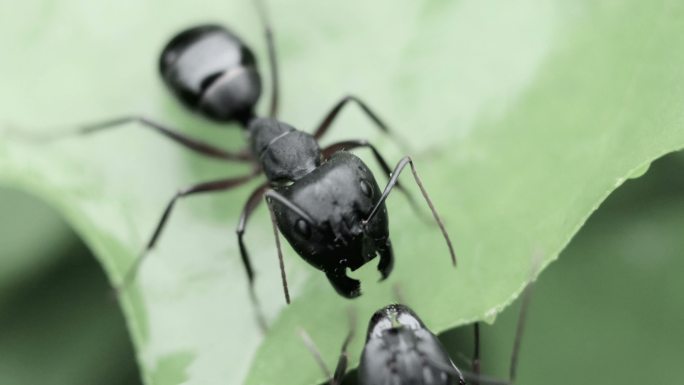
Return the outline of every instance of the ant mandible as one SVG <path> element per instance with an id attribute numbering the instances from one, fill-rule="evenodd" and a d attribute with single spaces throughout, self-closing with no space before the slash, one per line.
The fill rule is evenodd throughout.
<path id="1" fill-rule="evenodd" d="M 273 86 L 269 117 L 257 117 L 254 110 L 261 93 L 261 81 L 254 54 L 236 34 L 219 25 L 201 25 L 184 30 L 171 39 L 162 52 L 158 66 L 164 82 L 183 104 L 206 118 L 223 123 L 236 123 L 245 129 L 249 143 L 247 151 L 231 152 L 198 140 L 142 116 L 128 116 L 79 127 L 76 134 L 89 134 L 131 123 L 150 129 L 201 155 L 221 160 L 250 163 L 255 167 L 246 175 L 196 184 L 179 190 L 168 203 L 145 249 L 124 277 L 119 287 L 124 289 L 135 276 L 144 258 L 157 242 L 177 201 L 182 198 L 202 193 L 226 191 L 242 185 L 263 173 L 268 179 L 251 193 L 241 213 L 236 231 L 241 257 L 248 279 L 250 295 L 254 304 L 258 303 L 254 290 L 254 271 L 243 238 L 248 220 L 263 197 L 267 201 L 273 224 L 286 303 L 290 302 L 278 233 L 279 229 L 297 253 L 310 264 L 323 271 L 337 292 L 344 297 L 353 298 L 360 295 L 360 282 L 347 276 L 346 269 L 356 270 L 379 254 L 380 258 L 378 268 L 384 280 L 393 269 L 393 252 L 389 237 L 388 222 L 385 200 L 395 186 L 409 196 L 398 182 L 399 175 L 408 165 L 444 236 L 454 265 L 456 259 L 450 239 L 418 175 L 410 157 L 405 156 L 392 171 L 376 148 L 365 140 L 346 140 L 319 149 L 318 141 L 327 131 L 344 106 L 355 102 L 377 127 L 388 135 L 391 131 L 364 102 L 355 96 L 344 97 L 327 113 L 312 135 L 301 131 L 277 119 L 279 84 L 273 33 L 262 4 L 257 0 L 259 18 L 264 28 L 268 51 L 270 74 Z M 369 148 L 390 181 L 382 192 L 372 173 L 360 158 L 346 151 L 361 147 Z"/>

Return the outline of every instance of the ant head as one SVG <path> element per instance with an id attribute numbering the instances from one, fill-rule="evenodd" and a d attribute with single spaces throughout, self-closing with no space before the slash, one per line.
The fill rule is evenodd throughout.
<path id="1" fill-rule="evenodd" d="M 175 95 L 188 107 L 211 119 L 224 122 L 237 121 L 245 124 L 253 115 L 254 108 L 261 93 L 261 80 L 257 71 L 255 57 L 249 48 L 243 43 L 239 37 L 223 27 L 216 25 L 201 25 L 180 32 L 166 45 L 161 54 L 159 65 L 162 78 Z"/>
<path id="2" fill-rule="evenodd" d="M 377 338 L 381 338 L 385 333 L 389 333 L 403 329 L 414 330 L 424 329 L 425 327 L 421 319 L 407 306 L 399 304 L 391 304 L 375 312 L 371 318 L 368 329 L 367 340 Z"/>
<path id="3" fill-rule="evenodd" d="M 276 119 L 266 118 L 252 119 L 248 127 L 252 151 L 257 157 L 267 178 L 276 185 L 288 185 L 308 174 L 319 166 L 321 162 L 321 156 L 319 147 L 316 141 L 312 136 Z"/>
<path id="4" fill-rule="evenodd" d="M 278 191 L 285 196 L 297 207 L 307 214 L 306 219 L 296 213 L 275 203 L 273 207 L 280 230 L 298 254 L 313 266 L 328 273 L 332 284 L 342 296 L 352 298 L 361 294 L 358 281 L 351 282 L 340 273 L 344 269 L 356 270 L 379 255 L 382 260 L 378 266 L 383 279 L 389 275 L 392 267 L 392 252 L 389 237 L 387 212 L 384 203 L 374 217 L 367 221 L 370 213 L 377 204 L 382 193 L 372 173 L 359 158 L 348 152 L 339 152 L 309 173 L 291 184 L 277 187 Z M 340 278 L 336 282 L 333 276 Z"/>

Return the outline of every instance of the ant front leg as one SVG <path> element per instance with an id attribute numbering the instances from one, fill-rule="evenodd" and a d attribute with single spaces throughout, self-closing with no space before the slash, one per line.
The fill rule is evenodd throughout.
<path id="1" fill-rule="evenodd" d="M 456 266 L 456 257 L 452 243 L 440 217 L 439 216 L 433 204 L 418 175 L 412 160 L 410 157 L 407 156 L 402 158 L 391 174 L 391 177 L 380 198 L 370 213 L 367 219 L 364 220 L 364 224 L 369 222 L 383 205 L 388 196 L 394 187 L 397 185 L 400 174 L 404 169 L 407 164 L 410 165 L 414 178 L 436 221 L 446 241 L 451 257 L 453 266 Z"/>
<path id="2" fill-rule="evenodd" d="M 132 266 L 125 275 L 117 290 L 118 291 L 124 290 L 127 286 L 135 277 L 144 259 L 156 244 L 164 228 L 177 201 L 182 198 L 200 193 L 226 191 L 237 187 L 249 181 L 258 175 L 258 172 L 253 172 L 243 176 L 215 181 L 202 183 L 179 190 L 168 203 L 151 237 L 142 253 L 137 258 Z"/>
<path id="3" fill-rule="evenodd" d="M 266 182 L 252 192 L 246 203 L 240 216 L 236 230 L 241 257 L 249 283 L 251 293 L 253 290 L 255 276 L 250 257 L 244 242 L 243 238 L 248 220 L 253 212 L 259 204 L 268 186 Z"/>
<path id="4" fill-rule="evenodd" d="M 480 322 L 475 322 L 473 326 L 474 340 L 474 348 L 472 362 L 472 369 L 476 376 L 480 376 L 481 360 L 481 352 L 480 347 L 481 349 L 480 338 Z M 473 385 L 480 385 L 478 381 L 473 381 Z"/>
<path id="5" fill-rule="evenodd" d="M 230 152 L 193 138 L 142 116 L 125 116 L 104 121 L 87 124 L 75 127 L 75 131 L 66 133 L 61 133 L 45 136 L 32 136 L 28 139 L 43 142 L 48 142 L 67 138 L 73 136 L 83 136 L 115 128 L 119 128 L 131 123 L 138 123 L 141 127 L 149 129 L 168 138 L 190 150 L 202 155 L 209 157 L 228 161 L 245 162 L 249 163 L 253 161 L 251 156 L 246 152 Z"/>
<path id="6" fill-rule="evenodd" d="M 314 138 L 318 140 L 324 136 L 332 123 L 337 117 L 342 108 L 350 102 L 355 102 L 380 131 L 392 137 L 402 149 L 405 153 L 409 147 L 405 141 L 388 127 L 372 109 L 358 97 L 350 95 L 344 97 L 334 105 L 332 109 L 329 111 L 313 133 Z"/>
<path id="7" fill-rule="evenodd" d="M 255 291 L 255 275 L 250 258 L 243 240 L 243 236 L 245 232 L 248 219 L 258 206 L 264 194 L 268 187 L 268 181 L 253 191 L 247 201 L 240 216 L 236 232 L 242 261 L 248 280 L 248 289 L 253 307 L 256 313 L 257 319 L 263 332 L 268 330 L 266 319 Z"/>

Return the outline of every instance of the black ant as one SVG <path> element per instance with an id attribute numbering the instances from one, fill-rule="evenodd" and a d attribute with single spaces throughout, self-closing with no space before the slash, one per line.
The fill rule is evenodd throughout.
<path id="1" fill-rule="evenodd" d="M 517 374 L 517 366 L 524 328 L 533 287 L 530 283 L 523 293 L 509 369 L 508 379 L 500 379 L 482 375 L 480 371 L 481 362 L 480 349 L 480 323 L 474 323 L 474 348 L 470 371 L 461 370 L 453 362 L 436 335 L 432 333 L 414 311 L 404 304 L 391 304 L 375 312 L 369 322 L 365 343 L 357 372 L 359 385 L 413 384 L 430 385 L 464 385 L 468 384 L 501 385 L 513 385 Z M 355 319 L 350 316 L 350 330 L 343 343 L 335 371 L 331 374 L 311 338 L 304 330 L 300 330 L 300 335 L 331 385 L 341 385 L 347 371 L 348 359 L 347 349 L 355 333 Z"/>
<path id="2" fill-rule="evenodd" d="M 381 131 L 390 135 L 390 130 L 374 112 L 358 97 L 347 96 L 334 105 L 311 135 L 276 119 L 278 107 L 278 74 L 273 33 L 262 4 L 257 2 L 259 16 L 265 31 L 273 90 L 271 96 L 269 118 L 257 117 L 254 110 L 261 93 L 261 81 L 254 54 L 236 34 L 219 25 L 201 25 L 184 30 L 171 39 L 162 52 L 158 66 L 164 82 L 183 104 L 205 117 L 223 123 L 236 123 L 245 129 L 249 143 L 248 150 L 230 152 L 193 138 L 141 116 L 129 116 L 79 127 L 77 134 L 88 134 L 132 123 L 148 128 L 202 155 L 222 160 L 251 163 L 255 168 L 246 175 L 196 184 L 179 190 L 168 204 L 145 249 L 125 276 L 120 287 L 124 288 L 134 277 L 144 257 L 156 244 L 175 204 L 179 199 L 200 193 L 226 191 L 242 185 L 263 173 L 267 179 L 249 197 L 240 216 L 236 232 L 243 264 L 249 281 L 250 295 L 256 304 L 253 269 L 243 238 L 248 220 L 264 196 L 268 203 L 274 228 L 286 303 L 290 302 L 277 229 L 281 231 L 298 254 L 317 269 L 322 270 L 338 293 L 347 298 L 360 296 L 360 282 L 347 276 L 346 269 L 356 270 L 379 254 L 380 260 L 378 267 L 383 280 L 393 269 L 393 253 L 388 231 L 388 221 L 385 200 L 395 186 L 406 193 L 397 180 L 405 165 L 410 165 L 415 179 L 445 238 L 454 264 L 456 259 L 449 237 L 420 180 L 410 157 L 404 157 L 392 171 L 376 148 L 365 140 L 351 140 L 335 143 L 321 149 L 318 143 L 343 108 L 350 103 L 356 103 Z M 361 159 L 345 150 L 368 147 L 389 178 L 387 186 L 381 191 L 371 171 Z"/>

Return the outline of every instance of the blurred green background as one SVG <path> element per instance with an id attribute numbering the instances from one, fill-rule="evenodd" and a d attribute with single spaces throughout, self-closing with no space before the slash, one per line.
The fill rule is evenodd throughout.
<path id="1" fill-rule="evenodd" d="M 51 384 L 56 385 L 133 385 L 141 383 L 135 362 L 133 350 L 120 309 L 113 298 L 106 278 L 99 264 L 85 246 L 50 207 L 35 198 L 14 190 L 0 187 L 0 306 L 0 384 L 7 385 Z"/>
<path id="2" fill-rule="evenodd" d="M 559 259 L 542 273 L 534 290 L 524 337 L 519 369 L 519 384 L 675 384 L 683 383 L 677 369 L 682 357 L 684 313 L 682 297 L 684 282 L 681 278 L 684 264 L 684 153 L 674 153 L 654 162 L 647 174 L 640 178 L 628 181 L 608 198 L 575 237 Z M 483 328 L 484 371 L 506 377 L 518 314 L 518 303 L 501 314 L 494 326 Z M 465 354 L 470 354 L 469 329 L 450 332 L 444 338 L 454 355 L 465 345 Z"/>
<path id="3" fill-rule="evenodd" d="M 519 384 L 574 384 L 579 381 L 606 384 L 641 383 L 673 384 L 681 381 L 677 370 L 684 338 L 684 310 L 682 303 L 684 260 L 681 255 L 684 248 L 684 154 L 677 153 L 656 161 L 646 175 L 622 185 L 595 213 L 556 262 L 543 272 L 536 286 L 530 310 L 519 370 Z M 0 384 L 108 385 L 140 383 L 131 346 L 119 308 L 112 299 L 105 277 L 94 258 L 54 211 L 38 200 L 13 190 L 0 189 L 0 239 L 2 247 L 0 265 Z M 517 304 L 504 312 L 494 325 L 483 328 L 484 373 L 506 376 L 518 309 Z M 462 357 L 471 353 L 471 329 L 466 326 L 441 336 L 459 365 L 466 365 Z"/>

